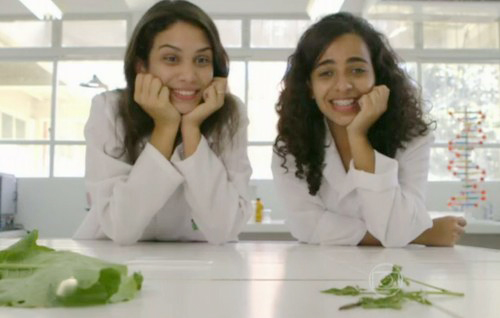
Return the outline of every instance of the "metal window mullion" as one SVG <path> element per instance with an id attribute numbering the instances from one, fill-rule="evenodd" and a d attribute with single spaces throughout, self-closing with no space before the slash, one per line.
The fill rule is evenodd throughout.
<path id="1" fill-rule="evenodd" d="M 270 141 L 248 141 L 248 146 L 271 146 L 275 143 L 274 142 Z"/>
<path id="2" fill-rule="evenodd" d="M 51 118 L 49 140 L 49 178 L 52 178 L 54 175 L 55 148 L 55 141 L 56 119 L 56 111 L 57 89 L 57 77 L 58 61 L 56 60 L 53 64 L 52 92 L 51 107 Z"/>
<path id="3" fill-rule="evenodd" d="M 58 65 L 60 59 L 56 58 L 53 63 L 52 89 L 51 108 L 50 130 L 49 139 L 49 178 L 54 177 L 55 151 L 55 144 L 56 122 L 56 114 L 57 96 L 58 90 L 57 86 L 58 80 Z M 62 38 L 62 21 L 57 20 L 52 22 L 52 48 L 58 50 L 61 48 Z"/>

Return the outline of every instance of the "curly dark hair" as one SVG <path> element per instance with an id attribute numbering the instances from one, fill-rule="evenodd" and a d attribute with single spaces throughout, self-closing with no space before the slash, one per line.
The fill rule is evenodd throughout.
<path id="1" fill-rule="evenodd" d="M 148 58 L 156 35 L 165 30 L 175 23 L 180 21 L 188 23 L 203 30 L 208 39 L 213 51 L 213 61 L 214 77 L 227 77 L 229 72 L 229 60 L 227 54 L 222 45 L 216 26 L 210 17 L 199 7 L 187 1 L 177 0 L 162 0 L 153 5 L 142 17 L 136 26 L 129 42 L 125 55 L 124 68 L 127 87 L 121 91 L 119 106 L 119 118 L 123 121 L 125 132 L 123 143 L 123 152 L 126 156 L 128 162 L 132 164 L 137 160 L 144 137 L 150 134 L 155 126 L 152 118 L 134 101 L 135 79 L 137 74 L 136 66 L 139 61 L 148 66 Z M 236 98 L 226 93 L 223 106 L 207 118 L 201 126 L 201 131 L 204 136 L 213 135 L 214 144 L 213 148 L 215 152 L 220 152 L 223 146 L 221 137 L 224 132 L 233 137 L 239 123 L 239 119 Z M 180 142 L 181 137 L 177 136 L 176 144 Z"/>
<path id="2" fill-rule="evenodd" d="M 274 145 L 274 151 L 282 160 L 281 166 L 287 171 L 286 162 L 288 153 L 294 156 L 296 168 L 295 176 L 300 179 L 306 179 L 310 195 L 316 195 L 321 185 L 324 164 L 327 131 L 324 122 L 324 117 L 314 99 L 311 98 L 309 84 L 314 66 L 323 53 L 336 38 L 348 33 L 360 36 L 368 47 L 375 74 L 375 85 L 386 85 L 390 90 L 387 110 L 368 131 L 368 138 L 373 148 L 383 154 L 393 158 L 398 148 L 403 148 L 403 143 L 409 141 L 414 137 L 428 133 L 431 123 L 424 120 L 422 108 L 423 101 L 418 87 L 398 64 L 399 58 L 389 45 L 385 36 L 377 31 L 365 19 L 344 12 L 326 16 L 308 28 L 301 37 L 294 53 L 289 57 L 287 70 L 283 79 L 284 87 L 280 94 L 276 109 L 279 116 L 278 125 L 278 133 Z"/>

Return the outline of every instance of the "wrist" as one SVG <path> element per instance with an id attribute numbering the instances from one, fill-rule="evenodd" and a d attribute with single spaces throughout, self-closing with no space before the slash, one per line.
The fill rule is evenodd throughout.
<path id="1" fill-rule="evenodd" d="M 425 230 L 416 238 L 412 241 L 412 243 L 425 245 L 429 245 L 429 242 L 433 241 L 429 238 L 432 236 L 432 227 Z"/>
<path id="2" fill-rule="evenodd" d="M 161 135 L 168 135 L 177 134 L 179 127 L 180 122 L 171 122 L 167 123 L 163 122 L 156 122 L 155 120 L 154 124 L 153 133 Z"/>
<path id="3" fill-rule="evenodd" d="M 348 136 L 349 139 L 366 139 L 367 137 L 367 130 L 361 129 L 357 127 L 355 127 L 347 126 L 346 129 Z"/>
<path id="4" fill-rule="evenodd" d="M 190 131 L 195 130 L 200 130 L 201 123 L 199 123 L 190 119 L 187 117 L 183 116 L 181 122 L 181 130 L 183 131 L 188 130 Z"/>

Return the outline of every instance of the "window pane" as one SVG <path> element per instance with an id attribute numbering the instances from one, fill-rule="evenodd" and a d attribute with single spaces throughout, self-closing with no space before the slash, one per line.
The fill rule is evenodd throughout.
<path id="1" fill-rule="evenodd" d="M 272 179 L 271 165 L 272 155 L 272 146 L 248 146 L 248 153 L 253 172 L 252 173 L 251 179 Z"/>
<path id="2" fill-rule="evenodd" d="M 40 62 L 0 62 L 0 74 L 2 74 L 0 82 L 0 113 L 10 116 L 12 119 L 12 124 L 11 128 L 4 128 L 12 131 L 6 135 L 3 134 L 4 131 L 2 127 L 2 139 L 49 139 L 50 122 L 52 70 L 52 63 Z"/>
<path id="3" fill-rule="evenodd" d="M 83 177 L 85 169 L 85 145 L 59 145 L 55 147 L 54 172 L 54 177 Z"/>
<path id="4" fill-rule="evenodd" d="M 399 14 L 410 14 L 414 12 L 414 11 L 413 7 L 409 5 L 389 4 L 383 4 L 377 3 L 368 7 L 368 14 L 392 14 L 390 13 Z"/>
<path id="5" fill-rule="evenodd" d="M 276 134 L 277 115 L 275 111 L 275 107 L 281 87 L 280 83 L 284 74 L 286 67 L 286 62 L 249 62 L 249 85 L 248 112 L 250 123 L 248 133 L 249 141 L 274 141 Z"/>
<path id="6" fill-rule="evenodd" d="M 217 27 L 222 43 L 224 47 L 242 47 L 242 24 L 241 20 L 214 20 Z"/>
<path id="7" fill-rule="evenodd" d="M 1 118 L 2 138 L 5 139 L 11 139 L 13 136 L 13 117 L 7 114 L 2 114 Z"/>
<path id="8" fill-rule="evenodd" d="M 478 23 L 443 22 L 424 22 L 424 48 L 449 49 L 476 49 L 499 48 L 499 41 L 498 24 L 494 22 Z"/>
<path id="9" fill-rule="evenodd" d="M 305 20 L 251 20 L 251 48 L 294 48 L 302 34 L 311 23 L 311 21 Z"/>
<path id="10" fill-rule="evenodd" d="M 112 90 L 117 88 L 121 88 L 125 86 L 125 81 L 123 73 L 123 62 L 119 61 L 71 61 L 67 62 L 61 62 L 58 67 L 58 76 L 59 84 L 58 89 L 56 119 L 56 129 L 55 134 L 57 140 L 84 140 L 83 132 L 84 126 L 88 118 L 92 99 L 95 95 L 108 89 Z M 102 84 L 102 87 L 83 87 L 82 85 L 92 84 L 92 80 L 95 75 Z"/>
<path id="11" fill-rule="evenodd" d="M 437 120 L 436 141 L 446 142 L 454 138 L 461 128 L 460 123 L 449 115 L 449 111 L 458 112 L 463 111 L 465 106 L 471 109 L 477 107 L 486 113 L 486 120 L 482 123 L 481 128 L 487 136 L 487 142 L 500 142 L 500 96 L 499 92 L 500 82 L 500 66 L 493 64 L 423 64 L 422 69 L 424 98 L 430 102 L 432 109 L 431 114 Z"/>
<path id="12" fill-rule="evenodd" d="M 404 69 L 412 79 L 414 82 L 418 82 L 417 69 L 417 63 L 413 62 L 405 62 L 400 65 L 402 69 Z"/>
<path id="13" fill-rule="evenodd" d="M 442 2 L 437 5 L 432 5 L 432 2 L 428 1 L 430 2 L 422 7 L 422 13 L 427 15 L 440 16 L 445 16 L 448 18 L 459 19 L 465 17 L 470 19 L 471 17 L 492 20 L 496 19 L 497 10 L 491 10 L 492 8 L 485 3 L 482 5 L 469 5 L 465 6 L 455 5 L 452 3 L 447 3 Z"/>
<path id="14" fill-rule="evenodd" d="M 63 21 L 62 42 L 63 47 L 118 47 L 125 46 L 127 41 L 126 30 L 126 20 L 95 20 L 93 21 Z"/>
<path id="15" fill-rule="evenodd" d="M 386 20 L 370 20 L 373 26 L 380 32 L 386 35 L 391 45 L 396 48 L 414 48 L 414 32 L 413 23 L 410 21 Z"/>
<path id="16" fill-rule="evenodd" d="M 0 22 L 0 48 L 5 47 L 13 48 L 28 47 L 47 47 L 51 46 L 52 23 L 44 21 L 15 21 L 11 22 Z"/>
<path id="17" fill-rule="evenodd" d="M 446 148 L 437 147 L 431 149 L 431 154 L 429 176 L 429 181 L 461 181 L 458 177 L 454 176 L 452 172 L 448 170 L 449 161 L 455 158 L 454 154 Z M 475 148 L 471 153 L 470 160 L 481 168 L 486 171 L 486 175 L 485 180 L 487 181 L 496 180 L 494 181 L 500 180 L 500 149 L 496 148 Z"/>
<path id="18" fill-rule="evenodd" d="M 229 89 L 232 94 L 238 96 L 244 103 L 245 99 L 245 62 L 241 62 L 235 61 L 237 62 L 230 62 L 230 71 L 228 79 L 228 83 Z"/>
<path id="19" fill-rule="evenodd" d="M 430 164 L 428 178 L 429 181 L 442 181 L 451 180 L 458 181 L 458 178 L 454 177 L 447 167 L 450 159 L 452 158 L 452 154 L 447 148 L 439 147 L 431 148 L 430 160 Z"/>
<path id="20" fill-rule="evenodd" d="M 2 154 L 0 157 L 0 172 L 9 173 L 16 175 L 16 177 L 49 177 L 49 145 L 0 145 L 0 153 Z"/>

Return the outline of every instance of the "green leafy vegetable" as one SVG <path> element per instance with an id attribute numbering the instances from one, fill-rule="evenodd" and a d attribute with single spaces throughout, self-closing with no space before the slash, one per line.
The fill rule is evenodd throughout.
<path id="1" fill-rule="evenodd" d="M 366 291 L 366 289 L 361 288 L 358 286 L 347 286 L 341 289 L 335 288 L 333 288 L 322 291 L 324 293 L 328 293 L 338 295 L 344 295 L 357 296 Z"/>
<path id="2" fill-rule="evenodd" d="M 357 302 L 341 306 L 338 310 L 345 310 L 360 307 L 367 309 L 384 308 L 397 309 L 401 309 L 404 303 L 408 301 L 414 301 L 426 305 L 433 305 L 427 298 L 428 295 L 437 295 L 464 296 L 464 293 L 454 292 L 419 281 L 406 277 L 401 274 L 402 266 L 394 265 L 390 274 L 386 275 L 375 289 L 378 294 L 387 295 L 384 297 L 361 297 Z M 342 296 L 355 296 L 371 294 L 376 294 L 356 286 L 347 286 L 341 289 L 335 288 L 324 290 L 321 292 Z M 412 282 L 418 284 L 437 290 L 438 291 L 404 291 L 400 286 L 401 280 L 407 287 Z"/>
<path id="3" fill-rule="evenodd" d="M 132 299 L 141 288 L 143 278 L 140 273 L 135 273 L 131 276 L 127 276 L 127 266 L 106 262 L 98 259 L 67 251 L 56 251 L 50 248 L 37 245 L 38 232 L 35 230 L 5 250 L 0 251 L 0 305 L 6 306 L 27 307 L 85 306 L 118 302 Z"/>

